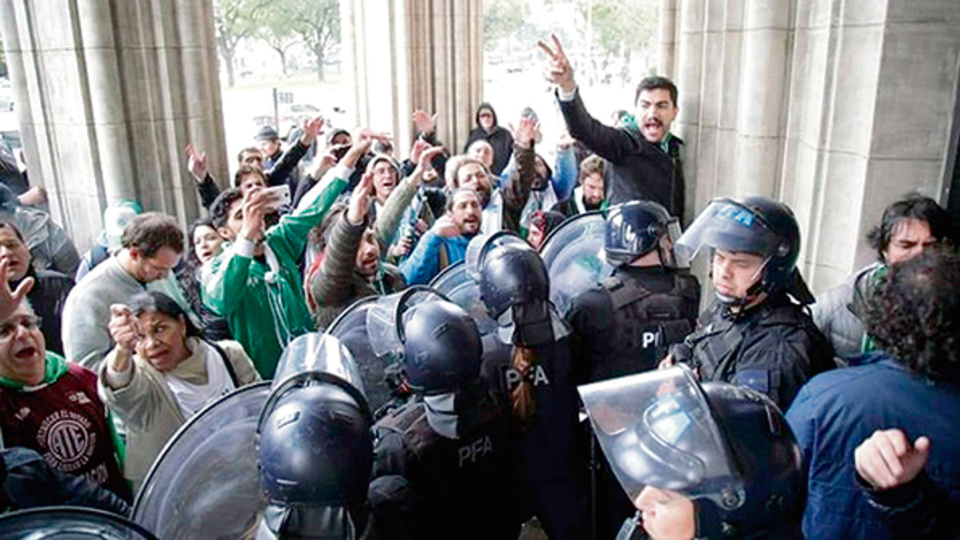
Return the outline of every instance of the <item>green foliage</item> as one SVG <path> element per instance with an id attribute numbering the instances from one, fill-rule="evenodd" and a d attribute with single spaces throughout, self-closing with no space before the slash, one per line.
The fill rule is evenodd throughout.
<path id="1" fill-rule="evenodd" d="M 256 37 L 262 40 L 280 56 L 281 64 L 284 75 L 287 75 L 287 61 L 286 54 L 287 50 L 298 42 L 298 37 L 290 30 L 295 21 L 292 15 L 298 4 L 298 0 L 274 0 L 271 4 L 269 9 L 264 9 L 260 21 L 260 25 L 256 32 Z"/>
<path id="2" fill-rule="evenodd" d="M 649 0 L 595 0 L 593 4 L 592 23 L 595 39 L 609 54 L 615 53 L 621 50 L 628 51 L 652 47 L 656 37 L 658 12 L 656 5 Z"/>
<path id="3" fill-rule="evenodd" d="M 0 76 L 4 77 L 8 75 L 8 70 L 6 62 L 5 53 L 5 48 L 4 48 L 2 36 L 0 36 Z"/>
<path id="4" fill-rule="evenodd" d="M 252 37 L 263 24 L 261 18 L 265 9 L 272 4 L 272 0 L 216 0 L 214 4 L 214 13 L 219 53 L 223 58 L 227 68 L 229 86 L 233 87 L 235 82 L 234 71 L 234 58 L 237 47 L 241 40 Z"/>
<path id="5" fill-rule="evenodd" d="M 484 43 L 490 45 L 520 29 L 530 12 L 527 0 L 483 0 L 483 37 Z"/>
<path id="6" fill-rule="evenodd" d="M 289 30 L 299 36 L 307 47 L 314 54 L 319 81 L 324 79 L 324 60 L 334 46 L 340 42 L 340 23 L 339 0 L 302 0 L 293 3 L 288 10 L 290 17 Z"/>

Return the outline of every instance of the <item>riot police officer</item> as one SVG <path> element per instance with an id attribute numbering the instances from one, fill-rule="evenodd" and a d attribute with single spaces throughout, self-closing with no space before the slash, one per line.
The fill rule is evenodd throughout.
<path id="1" fill-rule="evenodd" d="M 670 345 L 680 341 L 693 330 L 699 308 L 700 284 L 686 269 L 677 268 L 672 245 L 679 237 L 679 223 L 662 206 L 651 201 L 635 201 L 612 207 L 603 223 L 604 253 L 607 262 L 615 266 L 612 274 L 595 287 L 575 296 L 568 318 L 574 329 L 575 356 L 588 359 L 589 381 L 596 381 L 646 371 L 655 367 Z M 592 433 L 586 448 L 591 457 L 592 508 L 595 539 L 611 538 L 622 523 L 633 511 L 607 465 L 598 455 Z"/>
<path id="2" fill-rule="evenodd" d="M 267 501 L 257 533 L 256 539 L 297 538 L 350 540 L 370 536 L 365 532 L 370 523 L 366 501 L 372 462 L 371 414 L 362 392 L 341 378 L 326 372 L 309 371 L 295 374 L 276 387 L 266 401 L 260 417 L 257 442 L 259 458 L 260 483 Z"/>
<path id="3" fill-rule="evenodd" d="M 724 381 L 749 387 L 769 396 L 782 410 L 786 410 L 803 383 L 815 374 L 834 367 L 831 347 L 803 307 L 815 301 L 796 267 L 800 246 L 799 228 L 791 210 L 782 203 L 757 196 L 741 200 L 721 199 L 713 200 L 677 242 L 678 255 L 691 258 L 703 247 L 709 248 L 711 259 L 711 277 L 716 293 L 716 301 L 701 317 L 699 329 L 673 348 L 665 363 L 680 362 L 694 366 L 704 381 Z"/>
<path id="4" fill-rule="evenodd" d="M 470 249 L 479 253 L 469 261 L 476 264 L 481 300 L 491 318 L 497 322 L 497 336 L 485 336 L 483 370 L 485 383 L 501 400 L 508 413 L 511 435 L 518 450 L 514 466 L 523 519 L 536 515 L 550 539 L 584 538 L 588 527 L 582 474 L 578 474 L 577 436 L 579 404 L 576 393 L 576 385 L 583 370 L 574 365 L 568 327 L 549 301 L 550 283 L 543 261 L 529 244 L 513 233 L 501 232 L 488 237 L 474 239 Z"/>
<path id="5" fill-rule="evenodd" d="M 515 540 L 519 533 L 519 522 L 512 506 L 509 461 L 510 450 L 503 415 L 496 402 L 486 396 L 479 375 L 482 351 L 480 337 L 473 319 L 461 308 L 431 290 L 409 289 L 396 303 L 395 316 L 382 319 L 398 322 L 393 333 L 401 349 L 406 378 L 415 395 L 407 404 L 390 412 L 375 424 L 375 461 L 370 496 L 378 529 L 388 538 L 442 539 L 450 538 Z"/>
<path id="6" fill-rule="evenodd" d="M 679 223 L 662 206 L 651 201 L 635 201 L 613 207 L 605 219 L 604 251 L 607 261 L 616 266 L 613 274 L 602 282 L 601 286 L 585 292 L 574 300 L 574 306 L 568 317 L 577 337 L 577 352 L 589 358 L 589 380 L 595 381 L 654 369 L 672 344 L 680 341 L 694 329 L 700 302 L 700 283 L 686 270 L 677 267 L 673 253 L 673 244 L 679 236 Z"/>
<path id="7" fill-rule="evenodd" d="M 640 511 L 636 517 L 626 521 L 616 539 L 621 540 L 645 538 L 641 526 L 653 540 L 668 538 L 740 539 L 801 539 L 799 525 L 805 502 L 805 483 L 801 451 L 780 410 L 764 395 L 743 387 L 724 383 L 708 383 L 701 385 L 693 372 L 684 366 L 594 383 L 579 388 L 583 402 L 605 454 L 627 496 Z"/>

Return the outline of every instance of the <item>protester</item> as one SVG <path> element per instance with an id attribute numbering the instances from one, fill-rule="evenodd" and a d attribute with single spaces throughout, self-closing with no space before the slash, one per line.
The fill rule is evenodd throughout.
<path id="1" fill-rule="evenodd" d="M 475 141 L 481 140 L 487 142 L 493 152 L 493 163 L 488 168 L 493 175 L 499 176 L 508 163 L 512 154 L 514 140 L 510 132 L 497 124 L 497 116 L 491 104 L 483 103 L 477 108 L 475 121 L 477 126 L 471 131 L 464 149 L 465 154 L 471 154 L 470 148 Z"/>
<path id="2" fill-rule="evenodd" d="M 952 505 L 960 499 L 960 473 L 954 465 L 960 460 L 960 439 L 954 419 L 960 414 L 960 352 L 956 344 L 960 329 L 960 256 L 951 249 L 930 252 L 890 266 L 888 276 L 874 287 L 864 309 L 865 330 L 876 340 L 879 351 L 871 363 L 821 374 L 803 387 L 786 416 L 802 448 L 807 466 L 809 496 L 802 527 L 807 538 L 883 539 L 901 537 L 898 531 L 917 538 L 930 529 L 912 521 L 911 515 L 921 516 L 943 504 L 910 496 L 917 484 L 898 492 L 882 493 L 893 484 L 869 475 L 863 479 L 876 487 L 874 495 L 886 509 L 902 508 L 912 501 L 933 505 L 903 512 L 880 512 L 857 486 L 854 457 L 857 446 L 880 430 L 902 430 L 900 455 L 916 454 L 908 466 L 915 468 L 928 451 L 924 474 L 936 489 L 946 490 Z M 908 453 L 905 445 L 922 437 L 913 451 Z"/>
<path id="3" fill-rule="evenodd" d="M 315 186 L 294 211 L 280 218 L 279 223 L 267 229 L 263 219 L 270 201 L 264 190 L 255 189 L 242 196 L 238 190 L 226 190 L 212 207 L 212 217 L 221 235 L 230 242 L 204 269 L 202 294 L 205 305 L 228 320 L 231 332 L 252 358 L 259 374 L 266 379 L 272 378 L 283 347 L 298 336 L 313 330 L 314 325 L 305 301 L 301 275 L 297 262 L 302 256 L 310 229 L 319 224 L 344 188 L 353 168 L 375 139 L 383 136 L 364 131 L 339 165 L 327 174 L 330 179 Z M 319 118 L 307 125 L 307 133 L 316 134 L 322 124 Z"/>
<path id="4" fill-rule="evenodd" d="M 176 430 L 187 420 L 206 405 L 224 394 L 259 379 L 251 361 L 238 342 L 230 341 L 210 342 L 201 338 L 199 331 L 175 302 L 164 294 L 156 292 L 144 292 L 130 299 L 126 304 L 111 305 L 110 334 L 116 345 L 107 355 L 99 371 L 99 393 L 104 402 L 122 419 L 127 429 L 127 452 L 124 467 L 125 476 L 137 490 L 154 460 Z"/>
<path id="5" fill-rule="evenodd" d="M 70 276 L 74 275 L 80 262 L 80 256 L 72 240 L 60 226 L 56 224 L 47 212 L 39 208 L 21 205 L 11 190 L 4 185 L 0 185 L 0 223 L 9 223 L 15 226 L 31 253 L 33 267 L 37 270 L 52 270 Z"/>
<path id="6" fill-rule="evenodd" d="M 160 213 L 148 212 L 132 219 L 124 230 L 121 249 L 112 257 L 99 265 L 76 284 L 67 299 L 63 313 L 63 342 L 66 355 L 69 359 L 92 369 L 98 369 L 102 359 L 114 346 L 108 330 L 111 305 L 125 302 L 133 296 L 146 290 L 162 291 L 175 300 L 192 319 L 197 316 L 190 312 L 189 304 L 172 271 L 177 265 L 184 248 L 184 234 L 179 225 L 172 217 Z"/>
<path id="7" fill-rule="evenodd" d="M 105 408 L 96 391 L 96 376 L 93 372 L 46 349 L 43 335 L 39 328 L 39 320 L 28 301 L 15 301 L 25 295 L 20 288 L 12 295 L 7 284 L 2 282 L 4 311 L 0 315 L 0 441 L 5 449 L 20 446 L 37 451 L 50 466 L 64 473 L 85 477 L 128 501 L 132 495 L 123 478 L 120 467 L 121 451 Z M 28 290 L 31 281 L 21 286 Z"/>
<path id="8" fill-rule="evenodd" d="M 605 210 L 609 205 L 605 192 L 605 177 L 607 165 L 603 158 L 594 155 L 587 158 L 580 164 L 579 179 L 579 186 L 575 188 L 571 197 L 560 201 L 552 209 L 559 212 L 568 218 L 577 215 L 596 210 Z"/>
<path id="9" fill-rule="evenodd" d="M 603 124 L 589 115 L 579 93 L 572 66 L 558 38 L 552 35 L 553 49 L 541 41 L 538 46 L 548 57 L 551 77 L 557 88 L 556 93 L 569 133 L 592 151 L 613 165 L 613 173 L 606 188 L 607 198 L 612 205 L 639 199 L 651 200 L 662 205 L 673 215 L 682 218 L 684 214 L 684 181 L 680 152 L 681 140 L 670 132 L 670 128 L 678 113 L 676 85 L 667 78 L 655 76 L 645 78 L 638 84 L 635 101 L 637 112 L 636 118 L 630 118 L 623 127 L 614 128 Z"/>
<path id="10" fill-rule="evenodd" d="M 463 260 L 469 240 L 480 232 L 482 215 L 479 196 L 474 190 L 467 188 L 459 188 L 448 197 L 446 214 L 437 220 L 432 228 L 423 235 L 410 257 L 401 264 L 400 269 L 408 285 L 426 284 L 441 271 L 450 265 Z"/>
<path id="11" fill-rule="evenodd" d="M 873 339 L 863 331 L 862 314 L 866 300 L 873 289 L 885 278 L 890 266 L 917 256 L 933 246 L 946 241 L 951 242 L 955 241 L 950 215 L 932 199 L 917 195 L 910 195 L 887 206 L 883 213 L 881 223 L 870 231 L 867 238 L 877 254 L 878 260 L 856 271 L 843 283 L 820 294 L 812 308 L 812 318 L 824 335 L 830 339 L 836 355 L 843 361 L 855 361 L 857 355 L 870 352 L 876 347 Z"/>

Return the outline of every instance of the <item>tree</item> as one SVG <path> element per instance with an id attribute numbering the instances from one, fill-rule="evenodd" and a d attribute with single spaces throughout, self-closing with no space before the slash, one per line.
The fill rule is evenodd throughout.
<path id="1" fill-rule="evenodd" d="M 297 39 L 291 35 L 291 29 L 295 20 L 292 14 L 295 10 L 297 0 L 274 0 L 269 9 L 265 10 L 262 17 L 262 25 L 256 35 L 279 55 L 283 74 L 287 76 L 287 50 L 297 43 Z"/>
<path id="2" fill-rule="evenodd" d="M 2 36 L 0 36 L 0 76 L 7 76 L 8 72 L 5 55 L 5 49 L 3 41 Z"/>
<path id="3" fill-rule="evenodd" d="M 487 47 L 494 47 L 496 42 L 503 38 L 508 37 L 514 32 L 520 29 L 529 13 L 529 6 L 526 0 L 484 0 L 483 5 L 483 39 Z"/>
<path id="4" fill-rule="evenodd" d="M 315 57 L 318 80 L 323 81 L 324 77 L 324 61 L 334 46 L 340 42 L 340 25 L 339 0 L 300 0 L 291 6 L 291 12 L 290 30 L 299 35 L 307 47 Z"/>
<path id="5" fill-rule="evenodd" d="M 218 49 L 226 64 L 229 86 L 233 87 L 235 83 L 234 62 L 237 47 L 242 40 L 252 36 L 262 24 L 260 18 L 264 9 L 271 4 L 268 0 L 218 0 L 214 6 L 214 13 L 217 35 Z"/>

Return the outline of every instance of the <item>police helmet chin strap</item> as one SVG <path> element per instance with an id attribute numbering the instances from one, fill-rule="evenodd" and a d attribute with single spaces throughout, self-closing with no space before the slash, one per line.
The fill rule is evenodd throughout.
<path id="1" fill-rule="evenodd" d="M 738 316 L 753 307 L 761 303 L 767 298 L 769 292 L 764 283 L 766 268 L 772 257 L 768 256 L 753 276 L 754 282 L 747 290 L 744 296 L 739 298 L 720 294 L 719 292 L 715 292 L 718 299 L 725 304 L 729 312 L 734 315 Z"/>

